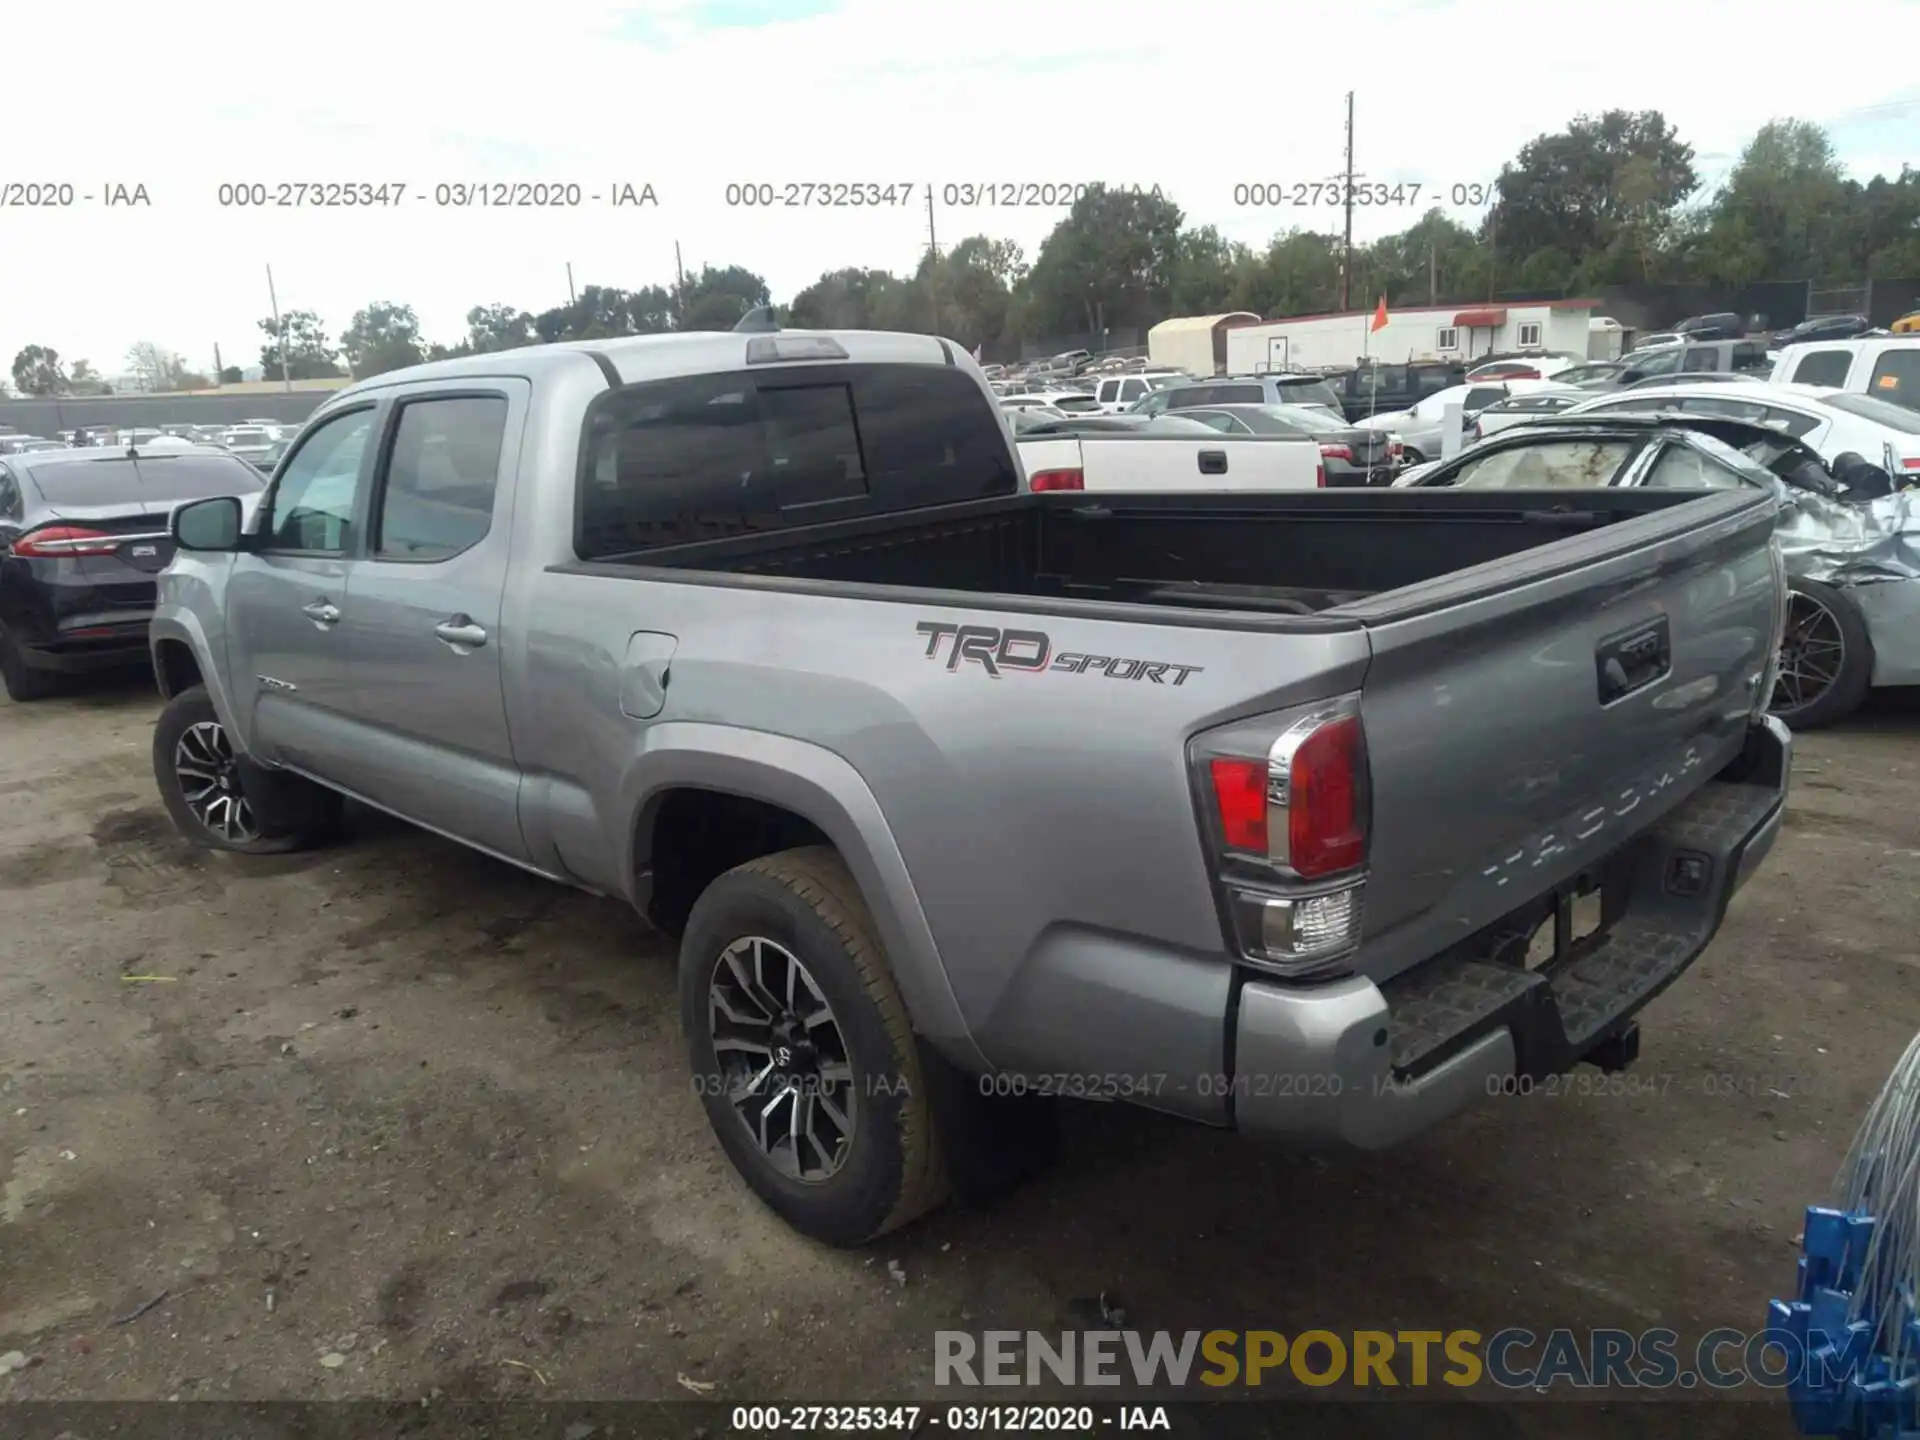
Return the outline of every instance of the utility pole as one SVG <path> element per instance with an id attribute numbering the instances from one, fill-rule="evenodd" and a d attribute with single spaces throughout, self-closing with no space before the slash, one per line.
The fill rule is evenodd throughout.
<path id="1" fill-rule="evenodd" d="M 1429 257 L 1429 306 L 1437 305 L 1437 242 L 1430 242 Z"/>
<path id="2" fill-rule="evenodd" d="M 276 293 L 270 265 L 266 265 L 266 271 L 275 328 L 279 338 L 279 350 L 284 391 L 291 394 L 290 364 L 289 359 L 287 332 L 278 307 Z"/>
<path id="3" fill-rule="evenodd" d="M 929 280 L 933 319 L 933 332 L 938 335 L 941 328 L 938 289 L 938 275 L 939 255 L 935 230 L 935 212 L 932 186 L 929 182 L 927 189 L 927 203 L 929 234 L 929 246 L 931 261 L 929 268 Z"/>
<path id="4" fill-rule="evenodd" d="M 675 303 L 676 325 L 684 325 L 684 298 L 686 286 L 685 274 L 682 262 L 680 244 L 676 239 L 675 244 L 676 278 Z"/>
<path id="5" fill-rule="evenodd" d="M 1342 256 L 1340 309 L 1344 312 L 1350 309 L 1352 260 L 1353 189 L 1355 181 L 1354 162 L 1354 93 L 1349 91 L 1346 96 L 1346 139 L 1343 204 L 1344 208 L 1344 231 Z"/>
<path id="6" fill-rule="evenodd" d="M 215 364 L 214 371 L 214 380 L 217 388 L 221 383 L 220 378 L 224 368 L 219 344 L 215 342 L 214 347 Z"/>
<path id="7" fill-rule="evenodd" d="M 571 263 L 567 261 L 566 266 L 567 281 L 569 289 L 570 305 L 577 305 L 578 301 Z"/>
<path id="8" fill-rule="evenodd" d="M 1495 299 L 1497 288 L 1498 264 L 1498 200 L 1491 207 L 1489 223 L 1489 279 L 1486 299 L 1490 303 Z"/>

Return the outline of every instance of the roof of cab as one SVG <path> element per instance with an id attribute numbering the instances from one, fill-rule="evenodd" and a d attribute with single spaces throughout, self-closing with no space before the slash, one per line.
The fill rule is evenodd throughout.
<path id="1" fill-rule="evenodd" d="M 568 341 L 434 361 L 383 373 L 345 387 L 327 399 L 330 410 L 343 400 L 402 384 L 492 376 L 513 376 L 536 380 L 559 369 L 588 363 L 612 370 L 621 384 L 744 368 L 748 344 L 765 333 L 789 337 L 824 336 L 840 342 L 852 362 L 945 365 L 959 364 L 958 348 L 937 337 L 906 332 L 785 329 L 765 332 L 695 331 Z"/>

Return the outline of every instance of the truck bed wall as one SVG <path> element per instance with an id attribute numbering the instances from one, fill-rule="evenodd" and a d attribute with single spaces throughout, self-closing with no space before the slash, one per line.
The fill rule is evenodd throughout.
<path id="1" fill-rule="evenodd" d="M 1132 496 L 1109 503 L 1073 495 L 1020 497 L 654 550 L 619 558 L 646 565 L 864 584 L 1185 605 L 1199 601 L 1266 609 L 1260 590 L 1284 609 L 1317 608 L 1443 576 L 1579 533 L 1565 518 L 1598 513 L 1610 524 L 1690 499 L 1685 493 L 1629 489 L 1560 494 L 1420 490 L 1283 495 Z"/>

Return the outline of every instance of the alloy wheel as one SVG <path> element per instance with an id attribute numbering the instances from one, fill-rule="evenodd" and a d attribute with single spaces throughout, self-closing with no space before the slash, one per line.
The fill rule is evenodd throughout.
<path id="1" fill-rule="evenodd" d="M 183 800 L 194 817 L 213 834 L 230 843 L 243 844 L 260 837 L 254 810 L 242 791 L 238 760 L 225 730 L 218 722 L 204 721 L 189 726 L 175 745 L 174 770 Z"/>
<path id="2" fill-rule="evenodd" d="M 1794 711 L 1812 705 L 1838 681 L 1847 659 L 1845 634 L 1836 615 L 1818 600 L 1797 590 L 1789 592 L 1787 619 L 1779 652 L 1779 662 L 1771 706 L 1777 710 Z"/>
<path id="3" fill-rule="evenodd" d="M 731 942 L 716 960 L 709 987 L 709 1024 L 723 1095 L 757 1147 L 782 1176 L 807 1184 L 822 1183 L 839 1171 L 849 1152 L 857 1118 L 854 1077 L 846 1041 L 834 1011 L 805 965 L 788 948 L 763 936 L 747 936 Z"/>

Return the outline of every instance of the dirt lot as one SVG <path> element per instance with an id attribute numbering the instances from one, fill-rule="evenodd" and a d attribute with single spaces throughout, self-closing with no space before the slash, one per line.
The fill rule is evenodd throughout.
<path id="1" fill-rule="evenodd" d="M 151 693 L 109 684 L 0 715 L 0 1346 L 40 1360 L 0 1382 L 10 1398 L 690 1397 L 682 1376 L 727 1401 L 931 1398 L 933 1330 L 1085 1327 L 1084 1302 L 1105 1292 L 1141 1328 L 1618 1326 L 1757 1327 L 1767 1299 L 1791 1285 L 1802 1206 L 1822 1196 L 1853 1128 L 1920 1019 L 1914 879 L 1920 870 L 1920 704 L 1884 704 L 1845 731 L 1802 738 L 1790 825 L 1775 856 L 1696 969 L 1649 1012 L 1641 1070 L 1657 1093 L 1494 1101 L 1416 1146 L 1383 1157 L 1302 1158 L 1108 1107 L 1072 1112 L 1058 1167 L 992 1211 L 950 1211 L 858 1255 L 820 1250 L 785 1231 L 734 1181 L 683 1078 L 666 944 L 620 906 L 561 890 L 399 824 L 359 815 L 349 842 L 317 854 L 251 862 L 193 852 L 171 832 L 148 775 Z M 1747 1406 L 1738 1434 L 1789 1433 L 1778 1405 Z"/>

